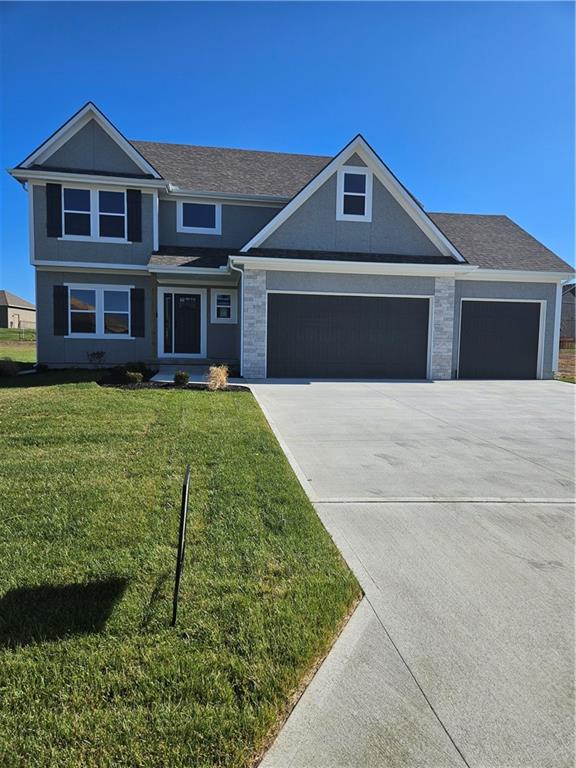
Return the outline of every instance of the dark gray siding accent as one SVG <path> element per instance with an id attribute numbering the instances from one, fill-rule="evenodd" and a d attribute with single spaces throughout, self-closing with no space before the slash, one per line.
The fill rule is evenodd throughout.
<path id="1" fill-rule="evenodd" d="M 261 244 L 262 248 L 282 248 L 293 249 L 385 253 L 402 255 L 437 256 L 441 253 L 379 181 L 374 176 L 372 222 L 349 222 L 336 220 L 336 174 L 334 174 L 274 232 Z"/>
<path id="2" fill-rule="evenodd" d="M 53 168 L 113 173 L 120 175 L 127 174 L 143 174 L 142 169 L 132 161 L 118 145 L 95 121 L 91 120 L 87 125 L 82 128 L 61 147 L 45 160 L 44 165 L 49 168 Z"/>
<path id="3" fill-rule="evenodd" d="M 554 334 L 556 291 L 556 283 L 530 283 L 493 281 L 457 280 L 455 284 L 455 308 L 453 350 L 453 358 L 455 366 L 458 359 L 460 332 L 460 313 L 461 301 L 463 297 L 493 299 L 497 298 L 506 299 L 537 299 L 546 301 L 546 315 L 544 331 L 543 378 L 551 378 L 553 374 Z"/>
<path id="4" fill-rule="evenodd" d="M 239 364 L 240 358 L 240 343 L 241 291 L 237 289 L 237 299 L 238 303 L 237 314 L 237 323 L 233 324 L 211 323 L 211 304 L 216 292 L 219 288 L 212 288 L 208 290 L 207 315 L 208 326 L 207 341 L 207 354 L 210 359 L 215 362 L 230 362 Z M 229 289 L 220 285 L 221 290 L 227 290 Z"/>
<path id="5" fill-rule="evenodd" d="M 98 262 L 124 264 L 147 264 L 153 249 L 153 198 L 151 194 L 142 193 L 142 242 L 117 244 L 62 240 L 55 238 L 48 238 L 46 230 L 46 186 L 34 185 L 33 190 L 34 212 L 34 256 L 36 260 L 70 261 L 87 262 Z"/>
<path id="6" fill-rule="evenodd" d="M 167 246 L 194 246 L 218 248 L 225 247 L 236 249 L 241 247 L 246 243 L 277 214 L 280 209 L 269 207 L 226 204 L 222 205 L 222 235 L 208 235 L 177 232 L 177 205 L 175 201 L 161 200 L 159 202 L 159 237 L 160 245 Z"/>
<path id="7" fill-rule="evenodd" d="M 133 361 L 151 362 L 154 358 L 153 341 L 156 325 L 152 310 L 153 282 L 152 278 L 142 276 L 89 274 L 58 272 L 37 270 L 36 277 L 38 362 L 60 367 L 83 366 L 89 365 L 88 352 L 105 351 L 103 365 L 115 365 Z M 145 291 L 145 335 L 141 338 L 127 340 L 113 339 L 74 339 L 53 335 L 53 306 L 54 287 L 67 283 L 86 283 L 120 285 L 132 285 Z"/>
<path id="8" fill-rule="evenodd" d="M 411 277 L 376 275 L 333 274 L 309 272 L 294 272 L 270 270 L 267 274 L 267 289 L 272 290 L 346 293 L 387 294 L 397 295 L 414 295 L 431 296 L 435 294 L 434 278 L 424 277 Z"/>

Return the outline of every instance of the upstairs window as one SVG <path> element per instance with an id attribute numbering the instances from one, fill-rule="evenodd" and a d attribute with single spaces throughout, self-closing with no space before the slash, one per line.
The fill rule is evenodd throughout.
<path id="1" fill-rule="evenodd" d="M 189 202 L 179 201 L 177 204 L 177 231 L 184 233 L 209 234 L 221 234 L 221 205 L 217 203 L 201 202 Z"/>
<path id="2" fill-rule="evenodd" d="M 62 214 L 63 218 L 62 235 L 65 239 L 75 239 L 95 240 L 107 242 L 126 242 L 126 191 L 102 190 L 62 187 Z"/>
<path id="3" fill-rule="evenodd" d="M 337 220 L 350 221 L 370 222 L 372 218 L 372 174 L 366 167 L 360 167 L 344 166 L 338 170 L 337 179 L 337 205 L 336 216 Z"/>

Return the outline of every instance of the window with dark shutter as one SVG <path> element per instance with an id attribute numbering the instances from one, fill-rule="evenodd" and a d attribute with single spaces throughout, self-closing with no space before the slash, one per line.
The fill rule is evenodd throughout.
<path id="1" fill-rule="evenodd" d="M 46 214 L 47 236 L 53 238 L 57 238 L 62 236 L 62 188 L 60 184 L 46 183 Z"/>
<path id="2" fill-rule="evenodd" d="M 128 219 L 127 228 L 127 236 L 129 241 L 134 242 L 142 242 L 142 196 L 140 190 L 133 190 L 129 189 L 127 192 L 127 215 Z"/>

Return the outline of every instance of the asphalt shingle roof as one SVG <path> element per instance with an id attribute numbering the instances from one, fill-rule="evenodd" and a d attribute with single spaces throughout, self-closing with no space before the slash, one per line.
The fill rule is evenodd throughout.
<path id="1" fill-rule="evenodd" d="M 17 307 L 25 309 L 35 310 L 36 308 L 32 303 L 6 290 L 0 290 L 0 306 L 4 306 Z"/>
<path id="2" fill-rule="evenodd" d="M 446 213 L 428 213 L 429 216 L 469 263 L 487 269 L 525 270 L 573 272 L 573 268 L 505 215 L 462 214 Z"/>
<path id="3" fill-rule="evenodd" d="M 254 196 L 270 196 L 291 198 L 331 161 L 333 157 L 247 150 L 139 141 L 131 141 L 132 145 L 156 168 L 163 178 L 184 190 Z"/>

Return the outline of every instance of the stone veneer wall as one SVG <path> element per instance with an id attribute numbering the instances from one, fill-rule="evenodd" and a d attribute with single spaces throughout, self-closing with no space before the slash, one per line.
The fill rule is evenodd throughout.
<path id="1" fill-rule="evenodd" d="M 243 377 L 248 378 L 266 378 L 266 327 L 267 317 L 266 304 L 267 300 L 266 289 L 266 270 L 245 269 L 243 279 L 243 321 L 242 338 L 243 360 Z"/>
<path id="2" fill-rule="evenodd" d="M 453 344 L 454 322 L 455 278 L 436 278 L 432 330 L 432 346 L 431 379 L 451 379 L 453 375 Z"/>

